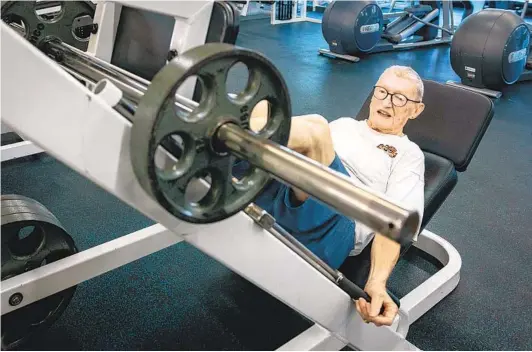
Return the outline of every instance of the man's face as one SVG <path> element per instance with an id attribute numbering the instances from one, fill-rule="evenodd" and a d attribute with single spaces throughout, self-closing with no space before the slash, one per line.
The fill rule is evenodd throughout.
<path id="1" fill-rule="evenodd" d="M 416 84 L 409 79 L 398 77 L 392 72 L 386 72 L 381 76 L 376 85 L 370 106 L 369 125 L 374 129 L 382 133 L 401 135 L 404 127 L 410 119 L 414 119 L 424 110 L 424 104 L 410 101 L 408 100 L 419 101 Z M 392 100 L 392 94 L 401 94 L 402 96 L 397 96 Z"/>

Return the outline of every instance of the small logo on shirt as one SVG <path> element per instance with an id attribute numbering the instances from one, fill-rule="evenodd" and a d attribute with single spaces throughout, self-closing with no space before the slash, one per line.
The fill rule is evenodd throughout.
<path id="1" fill-rule="evenodd" d="M 391 158 L 395 158 L 397 155 L 397 150 L 395 147 L 387 145 L 381 144 L 376 147 L 386 152 Z"/>

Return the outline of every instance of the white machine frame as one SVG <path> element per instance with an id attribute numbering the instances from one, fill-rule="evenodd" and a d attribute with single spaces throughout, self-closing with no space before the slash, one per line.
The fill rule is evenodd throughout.
<path id="1" fill-rule="evenodd" d="M 276 0 L 272 5 L 271 10 L 271 24 L 274 25 L 291 23 L 304 22 L 321 23 L 321 20 L 310 17 L 307 16 L 307 0 L 297 0 L 292 2 L 292 18 L 288 20 L 280 20 L 276 18 L 276 15 L 278 3 Z M 298 16 L 297 10 L 298 6 L 301 6 L 300 15 Z M 313 1 L 313 8 L 315 9 L 316 5 L 316 1 Z"/>
<path id="2" fill-rule="evenodd" d="M 455 248 L 442 238 L 427 230 L 422 232 L 415 246 L 439 260 L 445 267 L 401 299 L 400 314 L 392 327 L 377 327 L 372 324 L 365 324 L 357 313 L 349 296 L 336 285 L 242 212 L 215 224 L 201 225 L 186 223 L 175 218 L 146 194 L 137 181 L 131 166 L 129 144 L 131 123 L 90 90 L 2 22 L 0 24 L 3 46 L 1 75 L 7 89 L 2 90 L 2 118 L 4 123 L 36 146 L 158 223 L 50 264 L 3 281 L 1 287 L 1 299 L 2 315 L 182 241 L 189 243 L 289 306 L 316 324 L 278 349 L 283 350 L 338 350 L 347 345 L 359 350 L 417 350 L 416 346 L 405 340 L 410 325 L 452 291 L 457 285 L 460 277 L 461 259 Z M 172 46 L 179 51 L 204 43 L 206 31 L 197 28 L 210 13 L 201 2 L 190 2 L 188 16 L 181 11 L 178 18 L 181 34 L 185 29 L 186 38 L 173 37 Z M 96 8 L 102 28 L 90 41 L 90 54 L 109 60 L 116 32 L 118 4 L 106 2 Z M 169 13 L 171 3 L 122 1 L 122 4 Z M 8 299 L 15 293 L 22 293 L 23 299 L 19 305 L 11 306 Z M 31 105 L 27 103 L 28 95 L 33 97 Z M 25 87 L 23 92 L 15 87 Z M 55 89 L 49 89 L 51 81 Z M 14 67 L 25 67 L 15 71 Z"/>

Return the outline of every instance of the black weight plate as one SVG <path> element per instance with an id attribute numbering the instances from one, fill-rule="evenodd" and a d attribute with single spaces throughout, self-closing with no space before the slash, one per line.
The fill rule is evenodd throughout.
<path id="1" fill-rule="evenodd" d="M 58 225 L 60 224 L 59 220 L 46 208 L 38 203 L 34 203 L 21 200 L 1 200 L 1 214 L 2 216 L 16 213 L 21 212 L 25 212 L 37 214 L 46 216 L 52 220 Z"/>
<path id="2" fill-rule="evenodd" d="M 39 216 L 46 219 L 50 222 L 57 226 L 61 227 L 59 222 L 57 218 L 50 213 L 45 212 L 39 209 L 21 206 L 14 206 L 10 207 L 2 207 L 1 210 L 2 211 L 1 218 L 6 220 L 2 220 L 2 223 L 11 221 L 11 218 L 8 216 L 19 214 L 31 214 Z"/>
<path id="3" fill-rule="evenodd" d="M 42 204 L 34 199 L 22 195 L 14 194 L 9 194 L 7 195 L 0 195 L 0 203 L 4 201 L 15 200 L 20 200 L 39 205 L 41 207 L 45 209 L 47 208 Z"/>
<path id="4" fill-rule="evenodd" d="M 75 23 L 85 20 L 87 15 L 94 19 L 95 5 L 89 1 L 7 1 L 1 5 L 2 19 L 5 23 L 12 24 L 13 28 L 18 28 L 20 33 L 33 44 L 39 47 L 43 40 L 48 40 L 52 38 L 57 38 L 64 42 L 81 50 L 86 51 L 88 46 L 88 38 L 80 38 L 75 36 L 73 30 Z"/>
<path id="5" fill-rule="evenodd" d="M 50 217 L 49 212 L 36 210 L 35 204 L 28 202 L 27 206 L 17 206 L 22 210 L 26 209 L 37 213 L 23 212 L 12 212 L 16 207 L 9 207 L 1 208 L 12 214 L 2 214 L 1 239 L 1 277 L 2 281 L 66 257 L 76 253 L 77 249 L 72 239 L 61 226 L 57 219 Z M 45 330 L 58 319 L 69 303 L 75 291 L 75 286 L 1 316 L 3 348 L 8 349 L 16 348 L 37 334 Z"/>
<path id="6" fill-rule="evenodd" d="M 13 199 L 3 199 L 0 201 L 0 205 L 2 216 L 7 214 L 7 209 L 11 207 L 10 213 L 17 213 L 16 209 L 11 208 L 21 208 L 21 212 L 29 212 L 39 214 L 45 214 L 59 223 L 58 219 L 43 205 L 35 201 L 31 200 L 27 200 L 19 199 L 21 200 Z"/>
<path id="7" fill-rule="evenodd" d="M 290 102 L 286 85 L 278 70 L 263 56 L 253 51 L 219 43 L 211 43 L 189 50 L 170 62 L 155 76 L 137 108 L 131 134 L 131 154 L 133 169 L 141 186 L 166 209 L 180 219 L 195 223 L 207 223 L 222 220 L 241 210 L 255 199 L 269 181 L 269 174 L 253 166 L 239 183 L 232 180 L 232 168 L 236 158 L 222 153 L 217 149 L 215 135 L 218 128 L 225 123 L 234 123 L 245 129 L 249 129 L 249 115 L 257 103 L 267 99 L 270 103 L 270 114 L 267 125 L 255 135 L 260 138 L 268 139 L 283 145 L 287 143 L 290 126 Z M 176 91 L 187 78 L 196 76 L 202 83 L 202 96 L 199 106 L 191 113 L 186 116 L 175 110 L 174 98 Z M 183 152 L 169 172 L 161 172 L 155 165 L 156 148 L 170 136 L 179 136 L 183 145 Z M 247 66 L 249 73 L 247 87 L 234 98 L 227 97 L 226 82 L 228 70 L 238 62 Z M 211 178 L 209 191 L 201 200 L 191 201 L 186 197 L 187 189 L 194 178 L 207 178 L 207 174 Z"/>

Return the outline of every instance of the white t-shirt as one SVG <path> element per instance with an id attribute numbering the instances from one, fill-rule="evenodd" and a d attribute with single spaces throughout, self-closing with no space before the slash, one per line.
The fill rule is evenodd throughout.
<path id="1" fill-rule="evenodd" d="M 367 187 L 381 194 L 388 199 L 408 209 L 417 211 L 422 219 L 424 207 L 424 156 L 420 148 L 406 136 L 389 135 L 378 132 L 369 127 L 366 120 L 358 121 L 352 118 L 339 118 L 329 124 L 335 151 L 345 166 L 355 184 L 362 187 Z M 355 246 L 350 255 L 358 255 L 371 240 L 374 236 L 374 231 L 357 221 L 355 229 Z M 413 240 L 417 240 L 417 234 Z"/>

